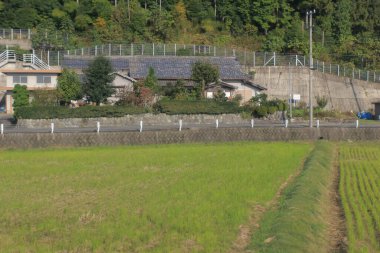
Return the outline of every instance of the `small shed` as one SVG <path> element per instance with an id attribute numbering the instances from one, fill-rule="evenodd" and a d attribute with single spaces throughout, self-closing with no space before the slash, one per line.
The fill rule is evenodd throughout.
<path id="1" fill-rule="evenodd" d="M 380 120 L 380 101 L 376 101 L 378 102 L 373 102 L 374 106 L 374 109 L 375 119 Z"/>

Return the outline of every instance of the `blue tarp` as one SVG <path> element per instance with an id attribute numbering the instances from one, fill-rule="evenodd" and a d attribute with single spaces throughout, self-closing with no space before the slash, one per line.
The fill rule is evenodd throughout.
<path id="1" fill-rule="evenodd" d="M 373 115 L 369 112 L 364 112 L 364 111 L 362 112 L 358 112 L 357 116 L 358 116 L 359 119 L 364 119 L 371 120 L 373 119 Z"/>

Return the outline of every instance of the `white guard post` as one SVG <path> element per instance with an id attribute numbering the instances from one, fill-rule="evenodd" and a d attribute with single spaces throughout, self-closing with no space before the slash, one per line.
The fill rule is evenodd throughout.
<path id="1" fill-rule="evenodd" d="M 143 121 L 140 121 L 140 127 L 139 131 L 142 132 L 143 130 Z"/>
<path id="2" fill-rule="evenodd" d="M 182 120 L 179 120 L 179 131 L 182 131 Z"/>
<path id="3" fill-rule="evenodd" d="M 51 123 L 51 132 L 53 135 L 54 131 L 54 123 Z"/>
<path id="4" fill-rule="evenodd" d="M 255 124 L 254 120 L 255 119 L 251 119 L 251 128 L 254 128 L 254 122 Z"/>
<path id="5" fill-rule="evenodd" d="M 97 133 L 101 132 L 100 131 L 100 123 L 101 122 L 97 121 Z"/>

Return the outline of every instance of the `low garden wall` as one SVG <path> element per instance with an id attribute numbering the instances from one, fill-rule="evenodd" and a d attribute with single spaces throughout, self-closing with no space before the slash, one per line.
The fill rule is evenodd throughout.
<path id="1" fill-rule="evenodd" d="M 298 129 L 284 128 L 229 128 L 223 129 L 205 129 L 178 131 L 157 131 L 135 132 L 72 133 L 56 133 L 52 134 L 46 133 L 21 133 L 7 134 L 0 136 L 0 148 L 4 149 L 15 148 L 35 148 L 58 147 L 102 146 L 131 145 L 184 143 L 205 142 L 203 143 L 216 142 L 245 141 L 285 141 L 325 139 L 335 141 L 345 141 L 349 140 L 356 141 L 371 141 L 375 140 L 380 141 L 380 128 L 318 128 L 311 129 L 307 128 Z"/>

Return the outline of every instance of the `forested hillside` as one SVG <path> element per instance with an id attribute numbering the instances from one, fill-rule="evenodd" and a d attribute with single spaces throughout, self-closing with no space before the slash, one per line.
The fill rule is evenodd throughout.
<path id="1" fill-rule="evenodd" d="M 350 62 L 361 68 L 380 69 L 380 0 L 217 0 L 0 0 L 0 23 L 3 28 L 34 28 L 36 33 L 33 38 L 34 48 L 54 49 L 71 48 L 102 43 L 151 42 L 209 44 L 223 46 L 232 46 L 254 50 L 308 54 L 308 33 L 304 24 L 306 10 L 316 9 L 314 32 L 314 51 L 318 59 Z"/>

